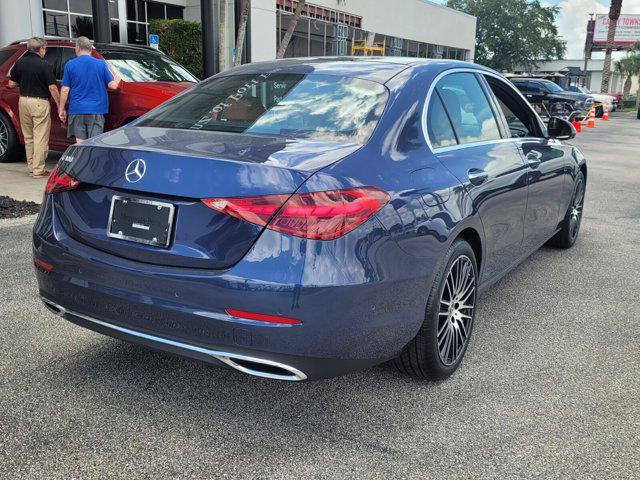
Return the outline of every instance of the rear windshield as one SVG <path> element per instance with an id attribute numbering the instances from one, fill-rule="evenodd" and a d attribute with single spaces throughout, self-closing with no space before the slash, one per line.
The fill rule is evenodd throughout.
<path id="1" fill-rule="evenodd" d="M 385 87 L 377 83 L 360 79 L 338 77 L 329 75 L 265 73 L 248 75 L 237 75 L 218 77 L 201 84 L 149 113 L 139 122 L 139 126 L 241 133 L 348 142 L 362 144 L 370 137 L 384 109 L 387 99 L 387 92 Z"/>
<path id="2" fill-rule="evenodd" d="M 111 69 L 117 72 L 123 80 L 131 82 L 152 82 L 156 81 L 179 82 L 197 82 L 198 80 L 186 69 L 166 56 L 158 53 L 120 50 L 103 50 L 101 49 L 97 52 L 104 58 Z"/>

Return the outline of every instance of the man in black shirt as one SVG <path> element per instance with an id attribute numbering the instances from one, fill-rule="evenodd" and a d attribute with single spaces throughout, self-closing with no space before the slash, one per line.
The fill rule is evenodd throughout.
<path id="1" fill-rule="evenodd" d="M 59 104 L 59 93 L 52 65 L 43 60 L 46 50 L 46 40 L 36 37 L 27 40 L 27 53 L 18 60 L 12 69 L 8 86 L 12 88 L 19 84 L 20 89 L 19 110 L 20 125 L 25 141 L 25 146 L 29 173 L 35 178 L 46 178 L 50 172 L 45 170 L 45 161 L 48 154 L 48 147 L 51 124 L 49 97 L 52 97 L 57 105 Z"/>

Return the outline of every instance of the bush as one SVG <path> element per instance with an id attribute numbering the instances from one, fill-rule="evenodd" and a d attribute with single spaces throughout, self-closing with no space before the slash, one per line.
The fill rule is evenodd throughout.
<path id="1" fill-rule="evenodd" d="M 149 28 L 149 33 L 159 35 L 159 46 L 160 50 L 181 64 L 197 77 L 202 78 L 203 74 L 202 59 L 201 23 L 179 19 L 174 19 L 170 20 L 151 20 Z"/>

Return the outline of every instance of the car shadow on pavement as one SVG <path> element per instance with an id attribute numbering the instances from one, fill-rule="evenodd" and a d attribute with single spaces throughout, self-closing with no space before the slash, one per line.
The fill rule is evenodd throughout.
<path id="1" fill-rule="evenodd" d="M 249 444 L 257 442 L 272 448 L 288 442 L 319 446 L 324 443 L 332 446 L 338 439 L 361 446 L 371 453 L 399 455 L 401 450 L 381 443 L 381 438 L 398 435 L 409 427 L 415 418 L 432 418 L 444 409 L 443 401 L 455 401 L 455 382 L 446 388 L 452 396 L 438 397 L 438 384 L 417 381 L 400 375 L 393 366 L 386 364 L 361 372 L 325 380 L 305 382 L 282 382 L 248 376 L 224 367 L 220 367 L 96 335 L 87 348 L 60 364 L 60 376 L 54 375 L 42 380 L 43 386 L 55 398 L 72 398 L 76 409 L 113 424 L 112 429 L 129 431 L 133 425 L 144 431 L 159 428 L 173 429 L 172 435 L 182 436 L 184 429 L 188 430 L 189 442 L 205 449 L 218 449 L 221 438 L 228 437 L 226 441 L 235 444 L 241 439 Z M 388 414 L 398 409 L 398 397 L 403 399 L 402 415 L 398 418 Z M 424 412 L 430 396 L 433 396 L 434 412 Z"/>

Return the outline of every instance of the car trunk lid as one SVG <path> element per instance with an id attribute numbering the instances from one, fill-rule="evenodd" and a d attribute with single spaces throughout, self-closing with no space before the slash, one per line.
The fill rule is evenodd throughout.
<path id="1" fill-rule="evenodd" d="M 269 195 L 290 195 L 315 171 L 346 156 L 358 149 L 357 145 L 306 141 L 213 132 L 168 130 L 130 126 L 107 134 L 68 151 L 59 161 L 62 169 L 81 182 L 81 188 L 54 195 L 56 214 L 63 227 L 72 238 L 101 250 L 134 260 L 171 266 L 218 269 L 229 267 L 241 259 L 262 231 L 261 227 L 218 212 L 206 206 L 201 199 Z M 147 203 L 156 206 L 171 205 L 174 210 L 170 220 L 167 245 L 148 245 L 124 233 L 118 237 L 119 230 L 112 231 L 115 209 L 117 217 L 122 200 Z M 130 211 L 121 215 L 139 215 Z M 140 238 L 148 234 L 140 230 Z M 139 221 L 143 228 L 148 225 Z"/>

